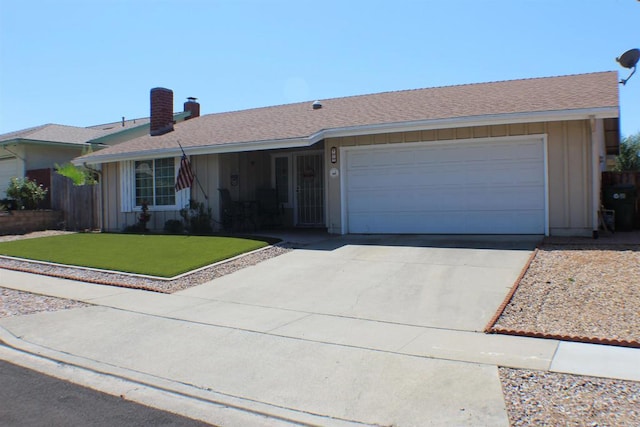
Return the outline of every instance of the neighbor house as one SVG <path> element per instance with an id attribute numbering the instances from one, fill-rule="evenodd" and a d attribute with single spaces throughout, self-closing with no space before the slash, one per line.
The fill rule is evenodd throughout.
<path id="1" fill-rule="evenodd" d="M 274 188 L 284 208 L 285 225 L 296 227 L 321 227 L 331 233 L 410 233 L 588 235 L 597 232 L 600 203 L 600 177 L 608 155 L 617 154 L 619 139 L 618 76 L 614 71 L 597 73 L 398 91 L 307 102 L 199 116 L 173 126 L 168 106 L 174 104 L 172 91 L 160 88 L 152 90 L 152 121 L 150 134 L 80 157 L 74 161 L 101 167 L 102 179 L 102 229 L 116 232 L 136 222 L 143 199 L 151 206 L 150 228 L 162 229 L 166 220 L 179 218 L 179 211 L 192 199 L 202 201 L 213 210 L 216 221 L 220 221 L 219 189 L 227 189 L 235 201 L 253 201 L 259 189 Z M 176 192 L 174 186 L 182 154 L 180 144 L 189 158 L 200 183 Z"/>
<path id="2" fill-rule="evenodd" d="M 88 151 L 94 151 L 145 135 L 149 133 L 150 118 L 135 119 L 127 120 L 123 117 L 121 121 L 86 127 L 81 127 L 53 124 L 48 124 L 0 135 L 0 200 L 6 197 L 5 193 L 11 177 L 26 177 L 34 179 L 48 189 L 51 184 L 51 176 L 56 164 L 61 165 L 69 162 L 74 158 L 84 154 Z M 179 122 L 190 116 L 191 111 L 185 111 L 174 115 L 173 120 Z"/>

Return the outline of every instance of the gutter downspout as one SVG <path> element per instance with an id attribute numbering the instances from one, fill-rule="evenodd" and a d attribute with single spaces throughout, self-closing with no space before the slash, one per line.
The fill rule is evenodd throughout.
<path id="1" fill-rule="evenodd" d="M 600 155 L 598 147 L 598 141 L 597 124 L 595 116 L 591 115 L 589 120 L 590 124 L 591 135 L 592 185 L 592 238 L 597 240 L 599 232 L 600 193 L 601 180 L 600 177 Z"/>

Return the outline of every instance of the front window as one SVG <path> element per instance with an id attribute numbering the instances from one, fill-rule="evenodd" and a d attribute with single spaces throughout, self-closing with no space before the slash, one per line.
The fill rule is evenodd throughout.
<path id="1" fill-rule="evenodd" d="M 151 206 L 170 206 L 176 204 L 175 193 L 175 171 L 174 158 L 161 159 L 138 161 L 135 162 L 135 206 L 141 206 L 144 200 Z"/>

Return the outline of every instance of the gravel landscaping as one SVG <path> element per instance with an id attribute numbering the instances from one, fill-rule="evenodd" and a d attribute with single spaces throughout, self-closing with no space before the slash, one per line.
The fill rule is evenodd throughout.
<path id="1" fill-rule="evenodd" d="M 640 342 L 640 245 L 570 245 L 546 244 L 540 248 L 510 301 L 496 323 L 493 329 L 537 333 L 562 337 L 585 338 L 614 341 Z"/>
<path id="2" fill-rule="evenodd" d="M 499 372 L 502 383 L 506 406 L 511 426 L 598 426 L 635 427 L 640 426 L 640 382 L 616 380 L 547 372 L 504 368 L 500 368 Z"/>
<path id="3" fill-rule="evenodd" d="M 42 312 L 50 312 L 67 309 L 86 307 L 90 306 L 90 304 L 72 300 L 29 293 L 11 289 L 0 288 L 0 318 L 32 314 Z"/>
<path id="4" fill-rule="evenodd" d="M 640 246 L 633 240 L 622 245 L 604 242 L 546 241 L 537 253 L 514 295 L 495 325 L 500 328 L 566 336 L 599 337 L 612 340 L 640 340 Z M 499 368 L 507 412 L 512 426 L 542 425 L 547 426 L 640 426 L 640 382 L 615 380 L 539 371 L 505 368 Z M 291 249 L 271 247 L 173 281 L 133 278 L 129 276 L 92 272 L 65 267 L 44 267 L 18 261 L 0 260 L 0 267 L 35 269 L 39 271 L 78 279 L 119 283 L 123 286 L 137 286 L 160 292 L 173 292 L 193 286 L 286 252 Z M 85 306 L 83 303 L 4 289 L 0 288 L 0 317 Z M 0 241 L 16 237 L 0 236 Z"/>

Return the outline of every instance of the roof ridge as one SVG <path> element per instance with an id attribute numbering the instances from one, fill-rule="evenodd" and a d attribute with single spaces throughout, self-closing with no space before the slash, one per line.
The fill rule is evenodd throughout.
<path id="1" fill-rule="evenodd" d="M 438 86 L 395 91 L 385 92 L 384 93 L 404 92 L 411 91 L 418 91 L 422 90 L 446 88 L 470 86 L 486 85 L 490 84 L 519 82 L 526 81 L 555 79 L 569 77 L 584 76 L 597 74 L 618 73 L 611 70 L 607 71 L 584 73 L 577 73 L 571 74 L 550 76 L 534 77 L 500 80 L 480 82 Z"/>
<path id="2" fill-rule="evenodd" d="M 593 75 L 597 74 L 618 73 L 615 71 L 609 70 L 611 71 L 605 71 L 585 73 L 578 73 L 572 74 L 551 76 L 535 77 L 491 81 L 467 83 L 427 87 L 410 89 L 403 89 L 366 94 L 354 95 L 350 96 L 322 99 L 325 100 L 331 100 L 362 97 L 394 93 L 401 93 L 421 91 L 436 89 L 461 87 L 472 86 L 479 86 L 500 83 L 506 83 L 526 81 L 555 79 L 560 78 L 582 76 Z"/>

